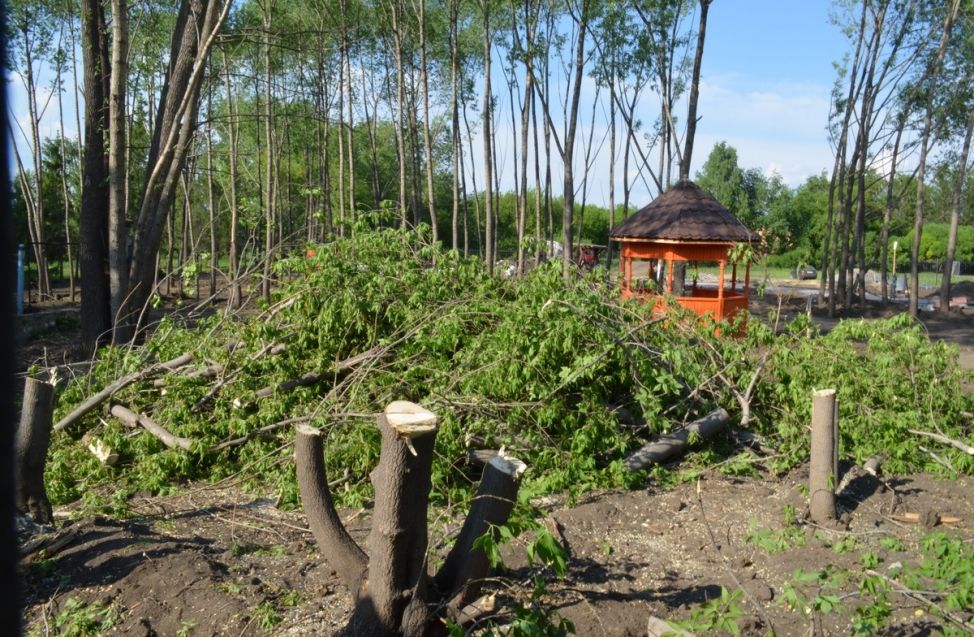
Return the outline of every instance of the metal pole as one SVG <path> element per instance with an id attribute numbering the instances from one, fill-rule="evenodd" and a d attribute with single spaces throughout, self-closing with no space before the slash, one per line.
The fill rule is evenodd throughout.
<path id="1" fill-rule="evenodd" d="M 23 315 L 24 295 L 24 273 L 25 251 L 25 244 L 18 244 L 17 261 L 16 290 L 17 297 L 16 300 L 16 313 L 18 316 Z"/>

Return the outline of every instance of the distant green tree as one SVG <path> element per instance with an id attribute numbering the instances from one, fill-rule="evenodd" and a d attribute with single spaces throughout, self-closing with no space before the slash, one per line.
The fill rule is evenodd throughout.
<path id="1" fill-rule="evenodd" d="M 746 225 L 752 227 L 755 220 L 754 212 L 751 208 L 751 199 L 745 173 L 738 164 L 737 150 L 722 140 L 715 145 L 703 167 L 696 175 L 697 184 L 712 195 Z M 757 188 L 754 175 L 750 175 L 750 190 Z"/>

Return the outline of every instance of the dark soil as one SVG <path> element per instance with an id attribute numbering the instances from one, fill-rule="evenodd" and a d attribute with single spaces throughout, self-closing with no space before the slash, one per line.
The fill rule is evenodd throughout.
<path id="1" fill-rule="evenodd" d="M 720 596 L 721 588 L 748 591 L 738 603 L 746 616 L 739 623 L 744 634 L 848 635 L 857 604 L 862 554 L 873 551 L 881 560 L 874 570 L 886 574 L 894 563 L 916 564 L 919 540 L 930 529 L 893 518 L 909 511 L 932 518 L 929 512 L 961 518 L 956 528 L 939 527 L 969 543 L 974 542 L 974 481 L 969 477 L 947 480 L 929 476 L 887 476 L 885 485 L 869 476 L 854 480 L 839 502 L 846 524 L 838 531 L 805 524 L 773 554 L 748 537 L 757 533 L 771 536 L 787 527 L 788 510 L 801 515 L 807 503 L 800 490 L 808 478 L 801 473 L 748 479 L 724 477 L 714 471 L 673 487 L 652 486 L 639 491 L 590 493 L 571 506 L 555 499 L 539 503 L 571 555 L 567 579 L 550 578 L 546 603 L 574 623 L 578 635 L 646 635 L 648 618 L 685 619 L 702 603 Z M 115 616 L 114 627 L 103 634 L 158 636 L 328 635 L 338 631 L 350 611 L 350 593 L 318 555 L 302 513 L 277 510 L 273 497 L 258 497 L 230 487 L 197 486 L 166 498 L 142 497 L 131 500 L 131 516 L 122 520 L 86 516 L 77 504 L 58 510 L 59 534 L 70 539 L 64 547 L 35 555 L 24 563 L 28 622 L 37 635 L 57 635 L 77 612 L 75 599 L 109 609 L 98 617 Z M 61 364 L 70 358 L 77 336 L 77 323 L 57 316 L 72 309 L 61 309 L 26 330 L 20 366 Z M 810 598 L 821 592 L 840 596 L 843 608 L 827 614 L 790 609 L 782 596 L 798 569 L 817 571 L 829 567 L 850 573 L 836 590 L 803 589 Z M 944 622 L 922 599 L 894 593 L 893 612 L 884 635 L 940 634 Z M 974 316 L 923 314 L 930 336 L 958 344 L 965 367 L 974 368 Z M 513 551 L 503 582 L 492 586 L 500 620 L 508 617 L 516 600 L 526 599 L 533 585 L 522 551 Z M 342 511 L 356 539 L 363 539 L 372 519 L 368 511 Z M 806 308 L 803 299 L 781 299 L 782 321 Z M 778 307 L 777 296 L 755 301 L 754 313 L 761 316 Z M 866 316 L 884 316 L 892 309 L 870 306 Z M 888 538 L 899 538 L 903 551 L 887 550 Z M 443 552 L 440 531 L 433 530 L 431 541 Z M 961 621 L 970 621 L 970 612 L 954 614 Z M 827 330 L 832 319 L 816 316 Z"/>
<path id="2" fill-rule="evenodd" d="M 750 597 L 741 599 L 744 634 L 765 635 L 770 627 L 779 635 L 808 635 L 812 621 L 818 622 L 817 634 L 848 635 L 857 598 L 862 554 L 871 550 L 882 559 L 876 570 L 885 573 L 894 563 L 913 564 L 919 540 L 929 530 L 893 519 L 895 514 L 932 512 L 961 518 L 960 526 L 946 532 L 974 542 L 974 482 L 968 476 L 949 481 L 924 475 L 887 477 L 893 492 L 872 477 L 860 478 L 847 489 L 839 504 L 848 525 L 838 531 L 807 525 L 773 554 L 747 538 L 751 533 L 786 529 L 786 508 L 802 512 L 806 504 L 800 490 L 807 477 L 799 473 L 781 478 L 737 479 L 709 473 L 675 487 L 589 494 L 571 508 L 555 502 L 540 503 L 548 510 L 547 524 L 562 537 L 570 556 L 568 578 L 550 580 L 546 603 L 574 623 L 578 635 L 645 636 L 648 618 L 682 619 L 700 604 L 742 585 Z M 70 523 L 76 539 L 47 559 L 27 564 L 28 621 L 37 628 L 52 626 L 71 598 L 113 608 L 119 619 L 108 635 L 319 635 L 337 632 L 350 610 L 350 594 L 318 555 L 301 512 L 280 512 L 271 500 L 247 496 L 231 488 L 198 487 L 169 498 L 137 498 L 133 502 L 135 517 L 123 521 L 98 518 Z M 827 614 L 793 611 L 782 600 L 782 592 L 798 570 L 817 571 L 827 566 L 851 572 L 841 588 L 824 591 L 844 598 L 844 609 Z M 894 595 L 891 635 L 937 634 L 942 620 L 930 614 L 927 605 L 904 595 Z M 521 551 L 514 552 L 505 585 L 493 587 L 500 617 L 510 612 L 514 598 L 525 598 L 532 585 Z M 369 511 L 342 511 L 356 539 L 363 539 L 370 523 Z M 900 538 L 903 552 L 884 549 L 883 538 Z M 835 547 L 841 541 L 850 546 L 844 553 Z M 812 598 L 820 591 L 812 587 L 805 592 Z"/>

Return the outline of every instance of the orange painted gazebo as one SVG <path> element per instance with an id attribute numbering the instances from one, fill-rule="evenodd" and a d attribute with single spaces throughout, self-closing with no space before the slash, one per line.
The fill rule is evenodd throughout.
<path id="1" fill-rule="evenodd" d="M 748 307 L 749 263 L 745 263 L 743 282 L 738 277 L 737 263 L 732 261 L 732 250 L 740 243 L 750 244 L 753 236 L 749 229 L 717 200 L 690 181 L 681 181 L 610 232 L 610 238 L 620 244 L 620 285 L 623 298 L 655 298 L 654 308 L 665 310 L 669 298 L 700 315 L 710 314 L 717 321 L 728 319 Z M 674 280 L 674 275 L 680 272 L 678 262 L 685 262 L 690 280 Z M 711 273 L 716 268 L 716 277 Z"/>

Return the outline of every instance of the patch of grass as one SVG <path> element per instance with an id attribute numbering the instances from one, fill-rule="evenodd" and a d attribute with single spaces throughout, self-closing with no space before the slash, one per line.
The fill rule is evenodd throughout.
<path id="1" fill-rule="evenodd" d="M 114 603 L 107 606 L 97 603 L 87 603 L 76 597 L 71 597 L 64 605 L 51 622 L 56 637 L 88 637 L 97 635 L 114 627 L 120 619 L 123 613 L 121 607 Z"/>
<path id="2" fill-rule="evenodd" d="M 758 528 L 757 520 L 751 519 L 749 523 L 749 531 L 745 538 L 746 542 L 758 547 L 770 555 L 780 553 L 805 544 L 805 535 L 801 527 L 790 525 L 783 529 Z"/>
<path id="3" fill-rule="evenodd" d="M 253 612 L 253 618 L 257 625 L 265 632 L 269 632 L 284 619 L 270 602 L 265 601 L 255 608 Z"/>

